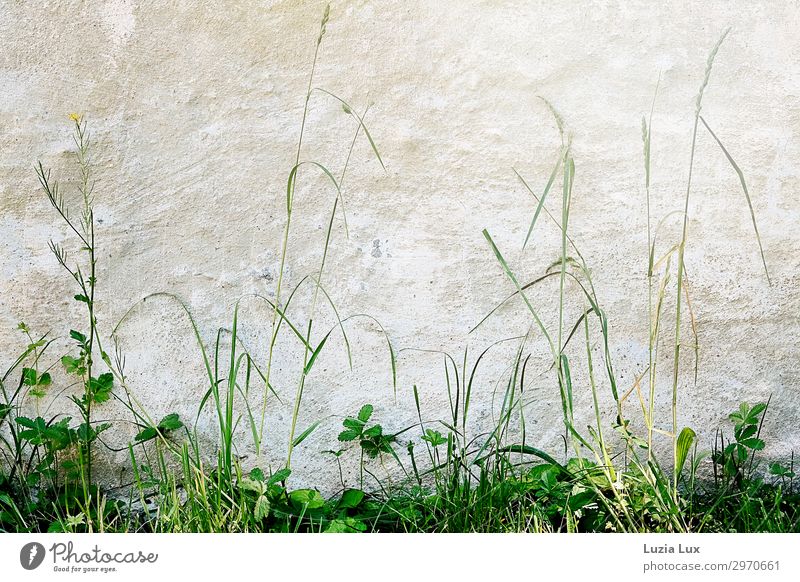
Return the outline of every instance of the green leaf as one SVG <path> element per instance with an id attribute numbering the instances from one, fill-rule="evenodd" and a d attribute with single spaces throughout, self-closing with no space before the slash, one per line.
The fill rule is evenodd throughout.
<path id="1" fill-rule="evenodd" d="M 349 509 L 356 508 L 361 503 L 365 496 L 365 494 L 362 490 L 356 489 L 348 489 L 343 492 L 340 500 L 338 506 L 341 509 Z"/>
<path id="2" fill-rule="evenodd" d="M 269 516 L 271 505 L 268 498 L 264 495 L 260 495 L 256 501 L 254 514 L 256 519 L 260 521 L 265 519 Z"/>
<path id="3" fill-rule="evenodd" d="M 348 442 L 353 441 L 360 436 L 360 431 L 350 429 L 341 432 L 338 436 L 338 440 L 342 442 Z"/>
<path id="4" fill-rule="evenodd" d="M 18 417 L 14 420 L 21 426 L 27 428 L 33 428 L 36 426 L 35 421 L 27 417 Z M 40 418 L 36 420 L 41 420 Z"/>
<path id="5" fill-rule="evenodd" d="M 39 378 L 37 382 L 37 385 L 42 386 L 47 386 L 51 384 L 52 380 L 51 376 L 49 372 L 44 372 Z"/>
<path id="6" fill-rule="evenodd" d="M 110 398 L 113 386 L 113 375 L 110 373 L 105 373 L 96 378 L 91 378 L 89 382 L 89 395 L 92 401 L 96 403 L 102 403 L 108 401 Z"/>
<path id="7" fill-rule="evenodd" d="M 763 440 L 756 438 L 751 438 L 747 439 L 741 440 L 741 444 L 750 449 L 757 451 L 763 450 L 765 447 L 765 443 Z"/>
<path id="8" fill-rule="evenodd" d="M 367 526 L 361 521 L 351 517 L 346 517 L 333 520 L 330 522 L 324 531 L 324 533 L 357 533 L 366 531 Z"/>
<path id="9" fill-rule="evenodd" d="M 319 425 L 322 421 L 316 421 L 304 431 L 296 438 L 293 440 L 292 447 L 297 446 L 305 440 Z"/>
<path id="10" fill-rule="evenodd" d="M 735 430 L 736 435 L 736 439 L 740 441 L 751 437 L 756 434 L 758 429 L 756 425 L 753 424 L 744 426 L 740 429 Z"/>
<path id="11" fill-rule="evenodd" d="M 167 431 L 173 431 L 179 429 L 184 426 L 177 413 L 171 413 L 162 418 L 158 426 L 160 430 Z"/>
<path id="12" fill-rule="evenodd" d="M 422 440 L 430 443 L 433 447 L 437 447 L 446 443 L 446 440 L 440 432 L 435 430 L 430 429 L 426 429 L 425 433 L 422 437 Z"/>
<path id="13" fill-rule="evenodd" d="M 319 354 L 323 348 L 330 334 L 330 331 L 321 341 L 317 347 L 312 354 L 310 358 L 303 371 L 303 375 L 307 375 L 309 373 Z"/>
<path id="14" fill-rule="evenodd" d="M 156 429 L 152 427 L 147 427 L 138 433 L 135 437 L 135 442 L 142 442 L 150 440 L 156 437 L 158 433 Z"/>
<path id="15" fill-rule="evenodd" d="M 794 472 L 777 462 L 773 462 L 769 467 L 770 473 L 776 476 L 791 478 L 795 476 Z"/>
<path id="16" fill-rule="evenodd" d="M 372 415 L 373 411 L 373 406 L 370 404 L 365 404 L 360 410 L 358 414 L 358 420 L 365 424 L 369 420 Z"/>
<path id="17" fill-rule="evenodd" d="M 22 380 L 24 385 L 31 386 L 35 386 L 37 381 L 37 375 L 36 370 L 29 368 L 23 368 L 22 375 Z"/>
<path id="18" fill-rule="evenodd" d="M 76 358 L 66 355 L 61 358 L 61 362 L 65 369 L 68 374 L 72 374 L 83 375 L 85 372 L 85 368 L 83 358 Z"/>
<path id="19" fill-rule="evenodd" d="M 354 430 L 360 433 L 364 426 L 364 422 L 350 417 L 347 417 L 343 422 L 343 427 Z"/>
<path id="20" fill-rule="evenodd" d="M 750 416 L 756 421 L 758 421 L 758 417 L 766 410 L 767 406 L 765 403 L 757 403 L 750 411 Z"/>
<path id="21" fill-rule="evenodd" d="M 594 503 L 595 501 L 595 492 L 591 490 L 587 490 L 572 495 L 570 496 L 567 504 L 570 510 L 577 511 Z"/>
<path id="22" fill-rule="evenodd" d="M 676 475 L 680 475 L 688 455 L 690 449 L 696 438 L 696 434 L 690 427 L 685 427 L 679 434 L 676 445 L 676 452 L 675 469 Z"/>
<path id="23" fill-rule="evenodd" d="M 251 492 L 261 496 L 264 492 L 266 488 L 264 484 L 260 481 L 246 477 L 239 480 L 237 484 L 241 490 Z"/>
<path id="24" fill-rule="evenodd" d="M 71 338 L 82 344 L 85 344 L 87 339 L 85 335 L 75 330 L 70 330 L 69 334 Z"/>
<path id="25" fill-rule="evenodd" d="M 291 501 L 298 505 L 304 506 L 308 509 L 315 509 L 325 506 L 325 500 L 322 496 L 319 491 L 312 489 L 299 489 L 291 492 L 289 495 Z"/>
<path id="26" fill-rule="evenodd" d="M 82 294 L 78 294 L 74 296 L 74 299 L 79 302 L 90 303 L 90 301 L 88 297 Z"/>
<path id="27" fill-rule="evenodd" d="M 157 427 L 147 427 L 137 434 L 135 438 L 136 442 L 143 442 L 154 438 L 159 435 L 159 433 L 163 435 L 167 433 L 178 429 L 184 426 L 177 413 L 171 413 L 162 418 Z"/>
<path id="28" fill-rule="evenodd" d="M 382 451 L 382 447 L 379 445 L 371 441 L 362 441 L 361 446 L 365 454 L 369 457 L 375 459 Z"/>
<path id="29" fill-rule="evenodd" d="M 267 483 L 269 487 L 280 482 L 284 482 L 290 475 L 292 471 L 288 468 L 284 468 L 277 471 L 271 475 Z"/>
<path id="30" fill-rule="evenodd" d="M 382 425 L 375 425 L 364 431 L 362 436 L 366 438 L 371 438 L 380 437 L 382 434 Z"/>

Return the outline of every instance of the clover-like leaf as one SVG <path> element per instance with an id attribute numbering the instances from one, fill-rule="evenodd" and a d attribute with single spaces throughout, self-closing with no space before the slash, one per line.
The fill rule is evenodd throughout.
<path id="1" fill-rule="evenodd" d="M 365 424 L 369 420 L 372 415 L 373 411 L 373 406 L 370 404 L 365 404 L 360 410 L 358 414 L 358 420 Z"/>

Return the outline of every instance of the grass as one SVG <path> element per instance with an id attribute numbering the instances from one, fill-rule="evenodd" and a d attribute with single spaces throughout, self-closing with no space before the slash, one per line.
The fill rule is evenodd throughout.
<path id="1" fill-rule="evenodd" d="M 800 503 L 793 458 L 786 463 L 764 461 L 761 431 L 771 403 L 741 403 L 704 454 L 691 427 L 679 427 L 678 397 L 683 376 L 681 352 L 689 335 L 697 358 L 698 343 L 685 265 L 696 142 L 701 126 L 714 139 L 740 180 L 767 280 L 769 273 L 744 172 L 701 113 L 702 98 L 726 32 L 711 50 L 696 102 L 684 207 L 656 221 L 651 215 L 651 140 L 657 88 L 648 118 L 642 118 L 644 177 L 647 207 L 648 370 L 627 389 L 619 384 L 610 348 L 609 323 L 588 264 L 569 230 L 577 169 L 565 121 L 550 102 L 544 101 L 557 123 L 561 142 L 545 187 L 536 192 L 516 169 L 516 177 L 536 201 L 521 249 L 534 238 L 542 220 L 559 231 L 559 254 L 545 272 L 529 281 L 516 271 L 489 231 L 483 230 L 487 248 L 508 280 L 511 294 L 474 327 L 501 315 L 506 304 L 520 301 L 530 316 L 530 331 L 523 336 L 500 339 L 475 356 L 466 349 L 460 358 L 440 352 L 449 415 L 434 421 L 421 407 L 417 386 L 412 387 L 419 421 L 396 432 L 386 431 L 369 403 L 345 413 L 336 449 L 324 452 L 339 469 L 340 488 L 328 498 L 315 489 L 292 487 L 292 455 L 324 421 L 299 426 L 307 379 L 332 335 L 340 334 L 351 366 L 351 322 L 364 319 L 386 336 L 388 366 L 397 395 L 397 352 L 377 319 L 364 315 L 344 316 L 323 284 L 338 213 L 347 234 L 343 187 L 356 142 L 364 138 L 381 168 L 384 163 L 361 113 L 337 95 L 313 84 L 329 14 L 326 8 L 315 45 L 293 165 L 287 176 L 285 218 L 274 297 L 251 296 L 269 306 L 269 340 L 254 353 L 241 340 L 238 301 L 231 322 L 208 346 L 191 310 L 179 297 L 164 292 L 153 294 L 179 305 L 194 335 L 207 384 L 193 419 L 172 413 L 153 419 L 130 385 L 117 333 L 140 303 L 109 329 L 103 325 L 95 302 L 97 253 L 90 139 L 85 118 L 73 116 L 80 213 L 75 219 L 57 181 L 41 162 L 36 169 L 44 194 L 72 234 L 76 259 L 63 246 L 51 243 L 54 256 L 76 285 L 75 303 L 85 314 L 83 331 L 69 330 L 75 348 L 48 364 L 54 340 L 19 324 L 29 344 L 2 376 L 0 412 L 0 529 L 4 531 L 287 532 L 606 532 L 800 531 Z M 323 175 L 332 203 L 317 268 L 289 289 L 286 274 L 297 184 L 309 170 Z M 258 453 L 264 453 L 267 408 L 285 387 L 274 386 L 280 342 L 296 343 L 303 355 L 294 379 L 284 462 L 274 467 L 244 467 L 238 458 L 245 434 Z M 530 431 L 524 390 L 530 381 L 532 346 L 542 341 L 551 359 L 545 371 L 560 399 L 565 453 L 541 451 Z M 331 100 L 353 120 L 353 135 L 341 170 L 302 156 L 310 101 Z M 499 413 L 488 431 L 475 433 L 470 420 L 474 402 L 482 387 L 478 374 L 490 350 L 514 345 L 514 356 L 497 383 L 502 387 Z M 118 424 L 133 424 L 136 434 L 125 448 L 133 477 L 124 487 L 109 490 L 98 477 L 94 461 L 110 448 L 103 436 Z M 60 366 L 73 383 L 64 387 L 80 420 L 41 411 L 40 403 L 53 392 L 53 366 Z M 216 451 L 206 450 L 197 431 L 199 417 L 211 411 L 218 431 Z M 590 392 L 594 424 L 583 429 L 576 424 L 576 391 Z M 97 410 L 114 400 L 129 416 L 114 423 L 97 420 Z M 556 319 L 540 311 L 534 291 L 541 289 L 558 297 Z M 672 354 L 671 385 L 661 386 L 656 369 L 664 349 Z M 663 226 L 676 215 L 683 221 L 679 240 L 664 242 Z M 666 389 L 672 394 L 669 415 L 658 412 L 655 398 Z M 614 418 L 608 419 L 600 406 L 606 389 L 615 403 Z M 342 463 L 351 458 L 358 466 L 357 482 L 347 481 Z M 660 458 L 656 451 L 659 438 L 670 443 L 671 457 Z M 312 289 L 305 310 L 295 309 L 307 285 Z M 320 330 L 322 308 L 336 324 Z"/>

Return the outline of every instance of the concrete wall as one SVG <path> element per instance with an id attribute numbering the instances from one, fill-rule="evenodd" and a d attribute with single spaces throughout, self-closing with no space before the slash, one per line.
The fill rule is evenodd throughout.
<path id="1" fill-rule="evenodd" d="M 334 447 L 341 418 L 370 401 L 387 429 L 414 423 L 412 385 L 419 387 L 426 420 L 448 417 L 442 355 L 411 350 L 447 350 L 460 362 L 467 345 L 471 362 L 492 341 L 526 333 L 531 323 L 522 304 L 514 301 L 471 335 L 470 328 L 513 290 L 480 232 L 487 227 L 522 280 L 538 276 L 559 255 L 559 230 L 542 219 L 526 252 L 520 247 L 536 204 L 514 175 L 515 167 L 536 190 L 543 187 L 557 154 L 559 134 L 541 95 L 555 105 L 572 133 L 576 172 L 571 224 L 610 320 L 611 346 L 621 387 L 627 391 L 647 364 L 646 214 L 640 125 L 661 79 L 653 117 L 653 220 L 683 207 L 694 107 L 708 52 L 726 26 L 733 27 L 717 58 L 704 102 L 704 115 L 746 174 L 772 278 L 767 285 L 738 178 L 708 133 L 699 132 L 686 261 L 701 349 L 697 382 L 688 357 L 680 383 L 680 422 L 697 428 L 702 449 L 738 402 L 773 399 L 766 428 L 769 455 L 786 456 L 800 445 L 798 212 L 800 9 L 795 2 L 533 2 L 525 0 L 448 2 L 388 1 L 334 1 L 314 83 L 346 98 L 360 112 L 371 104 L 366 121 L 386 164 L 384 172 L 363 136 L 355 144 L 343 190 L 350 238 L 338 213 L 324 283 L 342 315 L 367 313 L 381 321 L 399 355 L 396 400 L 384 338 L 366 318 L 347 322 L 355 365 L 349 370 L 341 337 L 334 334 L 308 380 L 299 425 L 325 420 L 295 455 L 294 466 L 303 479 L 333 482 L 337 470 L 320 451 Z M 49 237 L 75 248 L 39 188 L 32 166 L 38 159 L 74 183 L 69 113 L 85 114 L 93 138 L 100 261 L 97 317 L 106 334 L 131 306 L 151 292 L 168 291 L 185 299 L 210 345 L 219 327 L 230 327 L 235 300 L 249 293 L 274 294 L 285 218 L 285 183 L 292 164 L 323 2 L 56 2 L 4 0 L 0 6 L 0 258 L 0 360 L 5 366 L 25 343 L 16 322 L 63 338 L 82 321 L 75 293 L 46 246 Z M 131 388 L 155 417 L 175 411 L 190 420 L 207 385 L 192 331 L 176 303 L 161 297 L 139 305 L 118 332 Z M 317 172 L 300 172 L 287 265 L 286 290 L 317 269 L 334 194 Z M 525 389 L 528 439 L 560 451 L 560 405 L 541 336 L 530 334 L 532 356 Z M 302 154 L 340 172 L 356 125 L 334 101 L 313 95 Z M 284 404 L 268 399 L 266 462 L 282 462 L 301 355 L 287 334 L 277 350 L 273 381 Z M 475 382 L 472 431 L 485 429 L 496 415 L 515 344 L 507 342 L 489 353 Z M 242 302 L 241 336 L 261 363 L 265 361 L 270 309 L 249 298 Z M 661 428 L 669 429 L 671 323 L 666 323 L 658 396 Z M 578 341 L 573 347 L 579 425 L 592 421 Z M 530 296 L 552 326 L 557 285 L 548 282 Z M 290 312 L 299 322 L 307 318 L 311 287 L 304 286 Z M 662 252 L 678 238 L 680 218 L 672 217 L 662 230 Z M 335 321 L 323 303 L 318 309 L 316 342 Z M 109 442 L 123 444 L 136 430 L 119 422 Z M 245 430 L 237 439 L 248 464 L 256 461 Z M 58 410 L 67 380 L 58 374 L 52 396 Z M 213 418 L 203 414 L 199 430 L 213 443 Z M 61 338 L 50 354 L 54 362 L 70 343 Z M 634 391 L 625 408 L 637 419 L 638 402 Z M 571 321 L 580 311 L 579 297 L 572 288 Z M 604 412 L 614 412 L 607 388 L 602 386 Z M 260 411 L 262 387 L 253 387 L 252 403 Z M 123 416 L 108 404 L 107 417 Z M 556 195 L 548 207 L 560 211 Z"/>

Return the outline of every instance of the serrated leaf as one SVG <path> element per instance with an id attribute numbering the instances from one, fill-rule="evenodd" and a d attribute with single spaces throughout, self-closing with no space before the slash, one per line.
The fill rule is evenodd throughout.
<path id="1" fill-rule="evenodd" d="M 46 396 L 47 394 L 46 390 L 43 389 L 39 387 L 34 387 L 28 392 L 29 396 L 36 398 L 42 398 Z"/>
<path id="2" fill-rule="evenodd" d="M 61 362 L 65 369 L 67 373 L 71 374 L 75 374 L 82 375 L 85 371 L 82 358 L 76 358 L 66 355 L 61 358 Z"/>
<path id="3" fill-rule="evenodd" d="M 791 470 L 777 462 L 773 462 L 770 466 L 770 473 L 776 476 L 792 478 L 796 475 Z"/>
<path id="4" fill-rule="evenodd" d="M 260 521 L 265 519 L 269 516 L 271 505 L 268 498 L 264 495 L 260 495 L 256 501 L 255 510 L 254 514 L 256 519 Z"/>
<path id="5" fill-rule="evenodd" d="M 353 418 L 347 417 L 343 422 L 343 427 L 350 429 L 360 432 L 363 428 L 364 422 Z"/>
<path id="6" fill-rule="evenodd" d="M 360 436 L 360 431 L 357 431 L 350 429 L 341 432 L 338 436 L 338 440 L 341 442 L 348 442 L 352 441 L 356 439 Z"/>
<path id="7" fill-rule="evenodd" d="M 52 380 L 51 376 L 49 372 L 45 372 L 38 378 L 37 383 L 38 386 L 47 386 L 51 384 Z"/>
<path id="8" fill-rule="evenodd" d="M 27 417 L 20 416 L 15 419 L 18 424 L 26 428 L 33 428 L 36 426 L 34 420 Z"/>
<path id="9" fill-rule="evenodd" d="M 374 425 L 368 429 L 363 432 L 363 436 L 367 438 L 371 438 L 380 437 L 382 434 L 382 425 Z"/>
<path id="10" fill-rule="evenodd" d="M 105 373 L 96 378 L 91 378 L 89 382 L 89 391 L 92 401 L 96 403 L 102 403 L 107 401 L 110 399 L 113 386 L 113 375 L 110 373 Z"/>
<path id="11" fill-rule="evenodd" d="M 360 410 L 358 414 L 358 420 L 362 422 L 362 423 L 366 423 L 371 417 L 373 413 L 373 406 L 370 404 L 365 404 Z"/>
<path id="12" fill-rule="evenodd" d="M 753 417 L 757 421 L 759 416 L 766 410 L 767 406 L 765 403 L 759 403 L 754 405 L 750 412 L 750 416 Z"/>
<path id="13" fill-rule="evenodd" d="M 765 449 L 765 442 L 758 438 L 751 438 L 747 439 L 741 440 L 741 444 L 748 448 L 758 451 Z"/>

